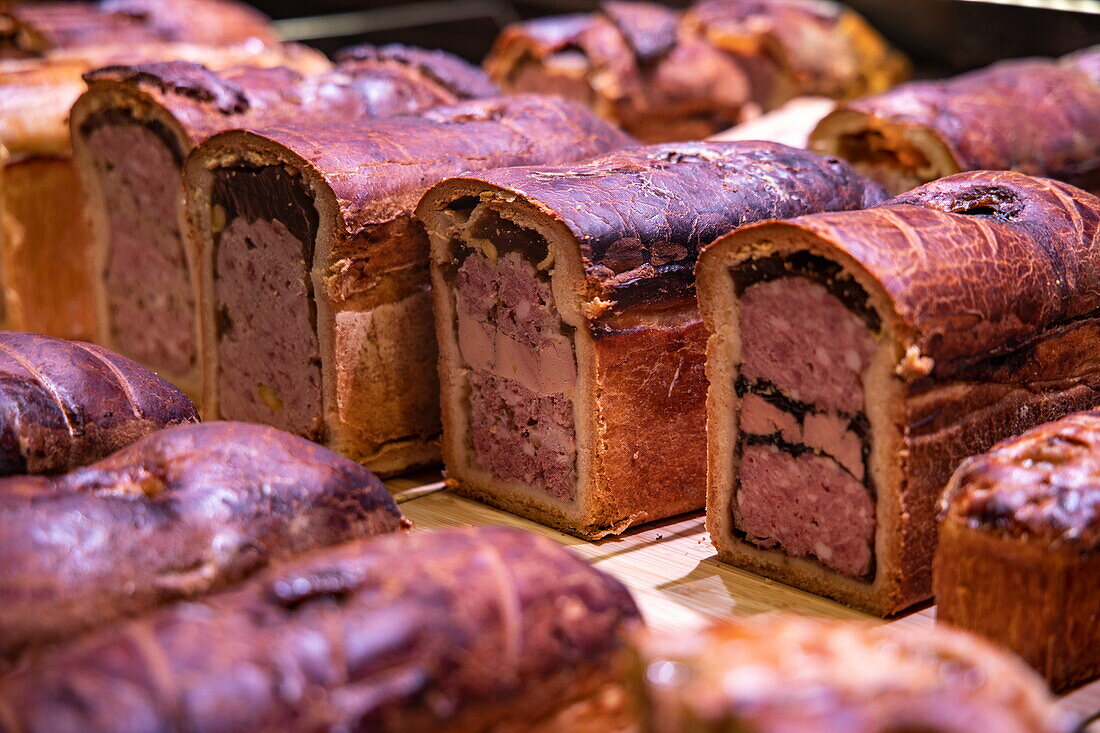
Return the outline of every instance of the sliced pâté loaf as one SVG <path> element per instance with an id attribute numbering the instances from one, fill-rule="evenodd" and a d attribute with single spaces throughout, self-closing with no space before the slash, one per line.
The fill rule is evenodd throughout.
<path id="1" fill-rule="evenodd" d="M 412 212 L 427 187 L 471 169 L 565 161 L 627 146 L 633 141 L 580 106 L 547 97 L 521 96 L 439 108 L 415 117 L 333 125 L 289 125 L 253 131 L 232 131 L 213 137 L 192 156 L 186 169 L 190 208 L 195 217 L 193 256 L 201 267 L 204 367 L 203 412 L 212 417 L 267 423 L 323 443 L 386 474 L 439 461 L 439 398 L 435 338 L 432 323 L 427 236 Z"/>
<path id="2" fill-rule="evenodd" d="M 467 175 L 443 182 L 427 194 L 417 210 L 432 239 L 432 275 L 442 386 L 444 460 L 458 492 L 589 539 L 620 533 L 630 526 L 698 509 L 704 505 L 706 460 L 704 355 L 706 336 L 696 308 L 693 271 L 698 251 L 716 238 L 745 223 L 802 213 L 860 208 L 883 200 L 884 192 L 841 162 L 771 142 L 671 143 L 635 149 L 568 166 L 512 168 Z"/>
<path id="3" fill-rule="evenodd" d="M 945 178 L 866 211 L 818 215 L 747 227 L 715 243 L 699 258 L 699 304 L 708 333 L 708 527 L 720 559 L 877 614 L 889 615 L 930 597 L 936 502 L 960 461 L 1032 426 L 1096 404 L 1100 385 L 1100 248 L 1100 199 L 1066 184 L 1010 172 L 974 172 Z"/>

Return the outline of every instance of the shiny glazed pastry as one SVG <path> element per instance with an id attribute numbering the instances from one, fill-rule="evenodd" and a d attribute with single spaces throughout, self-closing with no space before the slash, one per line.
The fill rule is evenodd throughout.
<path id="1" fill-rule="evenodd" d="M 289 125 L 254 131 L 231 131 L 212 138 L 191 157 L 186 170 L 190 207 L 196 218 L 192 257 L 201 264 L 204 365 L 203 411 L 207 416 L 267 423 L 320 442 L 382 473 L 390 474 L 439 461 L 439 393 L 428 268 L 428 242 L 412 211 L 427 187 L 470 169 L 567 161 L 627 146 L 633 141 L 580 106 L 552 98 L 528 96 L 478 101 L 434 110 L 415 117 L 344 125 Z"/>
<path id="2" fill-rule="evenodd" d="M 862 212 L 824 214 L 747 227 L 713 244 L 700 258 L 697 287 L 708 339 L 708 528 L 722 560 L 881 615 L 891 614 L 930 597 L 936 504 L 947 481 L 964 458 L 1035 425 L 1093 405 L 1099 385 L 1100 300 L 1100 199 L 1065 184 L 1009 172 L 975 172 L 945 178 Z"/>
<path id="3" fill-rule="evenodd" d="M 513 168 L 470 174 L 443 182 L 427 194 L 417 210 L 432 239 L 432 274 L 443 393 L 444 459 L 457 491 L 588 539 L 619 533 L 631 526 L 702 507 L 706 472 L 704 334 L 695 301 L 693 267 L 701 247 L 740 225 L 769 218 L 863 207 L 883 200 L 883 192 L 842 163 L 775 143 L 674 143 L 638 148 L 570 166 Z"/>
<path id="4" fill-rule="evenodd" d="M 681 13 L 655 3 L 612 1 L 602 3 L 598 12 L 534 19 L 507 27 L 498 38 L 484 65 L 506 92 L 554 93 L 584 104 L 647 143 L 702 138 L 777 107 L 797 95 L 817 95 L 844 98 L 882 91 L 907 76 L 908 64 L 860 16 L 838 4 L 814 0 L 702 0 Z"/>
<path id="5" fill-rule="evenodd" d="M 195 406 L 181 391 L 153 373 L 127 359 L 95 345 L 20 332 L 0 331 L 0 475 L 58 473 L 96 461 L 157 430 L 199 420 Z"/>
<path id="6" fill-rule="evenodd" d="M 1100 593 L 1096 581 L 1100 576 L 1100 411 L 1076 413 L 995 445 L 989 452 L 967 460 L 951 478 L 941 502 L 941 523 L 934 568 L 934 585 L 938 620 L 982 635 L 1009 647 L 1036 668 L 1059 691 L 1100 676 Z"/>
<path id="7" fill-rule="evenodd" d="M 180 605 L 103 631 L 45 654 L 0 681 L 0 727 L 7 731 L 121 731 L 125 730 L 282 731 L 353 730 L 401 733 L 619 730 L 623 721 L 619 663 L 626 632 L 639 622 L 637 609 L 625 588 L 552 541 L 518 531 L 493 528 L 420 533 L 346 544 L 281 564 L 236 590 L 197 604 Z"/>
<path id="8" fill-rule="evenodd" d="M 70 121 L 77 165 L 89 198 L 94 238 L 92 261 L 99 341 L 160 372 L 195 396 L 200 391 L 200 374 L 196 304 L 197 277 L 186 249 L 186 201 L 181 180 L 184 159 L 197 144 L 223 130 L 254 126 L 364 120 L 409 113 L 494 92 L 494 87 L 479 70 L 447 54 L 392 47 L 373 49 L 361 47 L 333 69 L 307 75 L 287 68 L 234 67 L 218 73 L 196 63 L 173 62 L 102 68 L 86 75 L 90 88 L 75 103 Z"/>
<path id="9" fill-rule="evenodd" d="M 905 730 L 926 733 L 1063 733 L 1070 730 L 1039 678 L 1018 659 L 970 635 L 942 628 L 920 629 L 793 617 L 773 616 L 719 624 L 699 633 L 641 634 L 636 638 L 633 684 L 638 693 L 642 730 L 654 733 L 686 733 L 690 731 L 750 731 L 754 733 L 898 733 Z"/>
<path id="10" fill-rule="evenodd" d="M 962 171 L 1007 169 L 1062 180 L 1094 192 L 1100 192 L 1100 45 L 1059 60 L 1029 59 L 1008 61 L 942 81 L 909 82 L 885 93 L 844 103 L 821 121 L 810 137 L 810 148 L 820 153 L 845 157 L 860 171 L 897 194 L 929 181 Z"/>
<path id="11" fill-rule="evenodd" d="M 25 476 L 0 480 L 0 632 L 0 658 L 181 599 L 197 597 L 224 588 L 260 570 L 271 561 L 348 540 L 397 530 L 404 521 L 386 487 L 366 469 L 310 442 L 265 426 L 219 422 L 176 427 L 156 432 L 94 464 L 55 477 Z"/>

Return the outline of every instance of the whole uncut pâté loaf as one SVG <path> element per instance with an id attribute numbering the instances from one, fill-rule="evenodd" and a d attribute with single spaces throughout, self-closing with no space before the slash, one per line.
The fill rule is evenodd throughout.
<path id="1" fill-rule="evenodd" d="M 810 148 L 820 153 L 845 157 L 860 171 L 895 193 L 961 171 L 1006 169 L 1063 180 L 1093 192 L 1100 192 L 1100 46 L 1058 60 L 1030 59 L 1007 61 L 947 80 L 911 82 L 881 94 L 844 103 L 820 122 L 810 137 Z"/>
<path id="2" fill-rule="evenodd" d="M 175 601 L 218 591 L 260 570 L 271 561 L 340 542 L 396 530 L 403 520 L 389 491 L 370 471 L 317 445 L 266 426 L 219 422 L 176 427 L 156 432 L 94 464 L 55 477 L 25 476 L 0 480 L 0 654 L 0 658 Z"/>
<path id="3" fill-rule="evenodd" d="M 54 50 L 45 58 L 0 60 L 0 145 L 9 151 L 0 186 L 0 283 L 5 327 L 82 340 L 97 339 L 91 255 L 91 234 L 84 193 L 73 162 L 68 116 L 75 100 L 86 90 L 83 73 L 101 66 L 173 59 L 192 60 L 217 68 L 245 63 L 255 66 L 286 65 L 305 71 L 327 70 L 332 64 L 320 53 L 299 45 L 264 46 L 253 42 L 224 46 L 165 43 L 122 44 Z"/>
<path id="4" fill-rule="evenodd" d="M 152 432 L 174 425 L 199 421 L 195 406 L 182 392 L 153 373 L 127 359 L 95 345 L 20 332 L 0 331 L 0 475 L 54 473 L 65 471 L 96 461 Z"/>
<path id="5" fill-rule="evenodd" d="M 88 193 L 94 232 L 93 277 L 98 323 L 98 340 L 157 370 L 196 396 L 201 382 L 196 312 L 196 277 L 186 249 L 186 201 L 181 180 L 183 160 L 198 143 L 223 130 L 254 126 L 346 121 L 360 125 L 364 120 L 410 113 L 494 92 L 495 88 L 479 70 L 450 55 L 384 46 L 381 50 L 363 48 L 331 70 L 307 76 L 285 68 L 256 69 L 245 65 L 216 73 L 196 64 L 170 63 L 104 68 L 88 74 L 89 90 L 75 103 L 70 120 L 78 168 Z"/>
<path id="6" fill-rule="evenodd" d="M 1035 425 L 1093 405 L 1099 388 L 1100 294 L 1100 199 L 1066 184 L 1009 172 L 975 172 L 945 178 L 866 211 L 818 215 L 747 227 L 713 244 L 699 259 L 698 283 L 701 312 L 708 332 L 708 527 L 721 559 L 880 615 L 892 614 L 930 596 L 937 499 L 960 461 Z"/>
<path id="7" fill-rule="evenodd" d="M 439 108 L 414 117 L 344 125 L 290 125 L 254 131 L 231 131 L 212 138 L 193 154 L 186 169 L 191 208 L 196 220 L 193 256 L 201 266 L 204 366 L 203 410 L 206 415 L 266 423 L 318 441 L 380 472 L 391 473 L 439 461 L 439 392 L 431 308 L 427 236 L 412 212 L 424 191 L 442 179 L 470 170 L 509 165 L 562 162 L 627 146 L 633 141 L 583 108 L 548 97 L 520 96 Z"/>
<path id="8" fill-rule="evenodd" d="M 706 336 L 696 307 L 693 269 L 699 249 L 740 224 L 818 211 L 860 208 L 881 201 L 885 193 L 841 162 L 766 141 L 743 143 L 672 143 L 635 149 L 568 166 L 511 168 L 470 174 L 442 182 L 425 196 L 416 212 L 431 236 L 433 293 L 440 353 L 445 464 L 457 491 L 589 539 L 620 533 L 630 526 L 701 508 L 704 503 L 706 462 L 704 353 Z"/>
<path id="9" fill-rule="evenodd" d="M 104 631 L 42 655 L 0 681 L 0 726 L 15 731 L 221 730 L 429 732 L 619 730 L 623 722 L 619 663 L 626 632 L 639 622 L 638 611 L 625 588 L 551 541 L 511 529 L 468 529 L 375 539 L 325 550 L 282 564 L 236 590 L 197 604 L 184 604 Z M 559 716 L 587 703 L 588 716 L 559 725 Z"/>
<path id="10" fill-rule="evenodd" d="M 1015 657 L 971 635 L 942 628 L 927 630 L 793 617 L 773 616 L 718 624 L 699 633 L 639 634 L 634 643 L 633 686 L 638 693 L 641 730 L 656 733 L 686 733 L 690 731 L 750 731 L 757 733 L 883 733 L 912 730 L 924 733 L 973 733 L 980 730 L 1002 733 L 1067 733 L 1071 727 L 1038 677 Z"/>
<path id="11" fill-rule="evenodd" d="M 1100 411 L 1077 413 L 999 443 L 987 453 L 970 458 L 955 472 L 940 502 L 941 522 L 934 569 L 934 587 L 939 621 L 975 632 L 1010 647 L 1039 671 L 1059 691 L 1100 676 L 1100 592 L 1096 584 L 1100 568 Z"/>
<path id="12" fill-rule="evenodd" d="M 101 2 L 13 2 L 0 9 L 0 59 L 40 57 L 57 50 L 107 46 L 118 46 L 157 43 L 185 43 L 221 46 L 251 41 L 276 45 L 279 40 L 268 18 L 247 4 L 230 0 L 105 0 Z"/>
<path id="13" fill-rule="evenodd" d="M 803 94 L 844 98 L 881 91 L 907 76 L 907 64 L 859 15 L 835 3 L 800 0 L 702 0 L 681 13 L 651 2 L 602 2 L 599 12 L 535 19 L 506 27 L 485 61 L 488 72 L 508 92 L 554 93 L 584 104 L 646 142 L 657 142 L 707 137 Z"/>

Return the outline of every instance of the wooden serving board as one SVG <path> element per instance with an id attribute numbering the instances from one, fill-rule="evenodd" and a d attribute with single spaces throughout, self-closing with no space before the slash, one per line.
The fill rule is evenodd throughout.
<path id="1" fill-rule="evenodd" d="M 916 627 L 934 624 L 934 607 L 928 604 L 900 617 L 884 621 L 832 601 L 718 562 L 705 528 L 702 512 L 636 528 L 621 536 L 594 542 L 585 541 L 446 491 L 438 474 L 431 473 L 388 481 L 405 514 L 419 530 L 461 526 L 505 526 L 532 531 L 566 545 L 600 569 L 618 578 L 630 589 L 648 624 L 659 630 L 694 629 L 720 618 L 774 612 L 791 612 L 829 618 L 852 619 Z M 1061 704 L 1068 711 L 1082 716 L 1100 711 L 1100 680 L 1062 697 Z"/>

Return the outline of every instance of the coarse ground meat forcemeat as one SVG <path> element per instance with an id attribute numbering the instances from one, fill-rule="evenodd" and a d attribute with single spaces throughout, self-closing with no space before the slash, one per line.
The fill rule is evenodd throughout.
<path id="1" fill-rule="evenodd" d="M 860 16 L 839 4 L 798 0 L 703 0 L 680 12 L 655 3 L 611 1 L 601 3 L 599 12 L 532 19 L 504 28 L 485 62 L 490 75 L 508 92 L 552 93 L 584 104 L 648 143 L 703 138 L 777 107 L 798 95 L 820 95 L 842 99 L 883 91 L 907 76 L 908 64 Z"/>
<path id="2" fill-rule="evenodd" d="M 976 172 L 949 177 L 862 212 L 823 214 L 748 227 L 714 243 L 699 259 L 699 302 L 708 333 L 708 527 L 721 559 L 877 614 L 889 615 L 930 597 L 936 502 L 952 471 L 967 457 L 1039 423 L 1095 404 L 1099 387 L 1100 200 L 1069 185 L 1010 172 Z"/>
<path id="3" fill-rule="evenodd" d="M 558 163 L 623 147 L 634 142 L 581 107 L 560 100 L 530 96 L 480 101 L 433 110 L 415 118 L 343 125 L 294 125 L 215 136 L 190 158 L 187 173 L 190 207 L 196 218 L 193 252 L 202 269 L 202 311 L 205 372 L 203 414 L 266 423 L 317 440 L 379 472 L 390 474 L 439 461 L 439 402 L 436 344 L 432 326 L 427 238 L 412 212 L 423 191 L 443 179 L 467 170 L 515 164 Z"/>
<path id="4" fill-rule="evenodd" d="M 153 373 L 127 359 L 95 345 L 20 332 L 0 331 L 0 476 L 62 472 L 96 461 L 152 432 L 175 425 L 198 421 L 197 409 L 182 392 Z"/>
<path id="5" fill-rule="evenodd" d="M 929 630 L 778 615 L 717 624 L 700 632 L 663 634 L 648 632 L 635 635 L 631 674 L 644 733 L 686 733 L 700 731 L 751 731 L 755 733 L 963 733 L 1067 733 L 1074 721 L 1058 711 L 1053 698 L 1033 672 L 1009 653 L 967 634 L 942 628 Z"/>
<path id="6" fill-rule="evenodd" d="M 254 42 L 225 46 L 148 42 L 144 44 L 118 44 L 51 51 L 46 58 L 0 59 L 0 148 L 6 148 L 9 154 L 3 164 L 0 192 L 0 303 L 4 327 L 72 339 L 97 340 L 93 278 L 91 228 L 86 209 L 86 198 L 72 156 L 69 125 L 70 109 L 86 88 L 81 74 L 102 66 L 174 59 L 197 61 L 216 68 L 245 63 L 258 66 L 285 65 L 301 69 L 328 68 L 331 64 L 322 54 L 300 45 L 265 46 Z"/>
<path id="7" fill-rule="evenodd" d="M 212 46 L 232 45 L 247 42 L 277 45 L 279 39 L 268 18 L 247 4 L 230 0 L 104 0 L 100 2 L 13 2 L 0 9 L 0 59 L 40 57 L 58 51 L 96 47 L 181 43 Z"/>
<path id="8" fill-rule="evenodd" d="M 877 181 L 893 193 L 900 193 L 923 183 L 963 171 L 1006 169 L 1063 180 L 1097 194 L 1100 190 L 1100 45 L 1058 60 L 1030 59 L 1008 61 L 946 80 L 910 82 L 884 93 L 844 103 L 821 121 L 810 136 L 810 149 L 823 154 L 838 155 L 850 161 L 857 170 Z"/>
<path id="9" fill-rule="evenodd" d="M 798 213 L 859 208 L 881 201 L 885 193 L 840 162 L 770 142 L 664 144 L 621 152 L 573 166 L 515 168 L 468 175 L 441 183 L 417 207 L 432 239 L 432 275 L 443 392 L 444 460 L 459 492 L 590 539 L 623 532 L 628 527 L 700 508 L 705 501 L 705 336 L 695 303 L 693 269 L 698 249 L 741 224 Z"/>
<path id="10" fill-rule="evenodd" d="M 519 531 L 494 528 L 411 534 L 352 543 L 281 564 L 236 590 L 197 604 L 181 604 L 47 653 L 0 681 L 0 728 L 13 733 L 146 730 L 240 731 L 374 731 L 378 733 L 571 732 L 621 730 L 626 722 L 618 667 L 626 633 L 640 621 L 627 589 L 552 541 Z"/>
<path id="11" fill-rule="evenodd" d="M 397 530 L 403 520 L 386 487 L 366 469 L 312 443 L 265 426 L 220 422 L 174 427 L 151 434 L 97 463 L 55 477 L 23 476 L 0 480 L 0 635 L 0 662 L 24 649 L 60 639 L 179 599 L 196 597 L 224 588 L 254 573 L 273 560 L 353 539 Z"/>
<path id="12" fill-rule="evenodd" d="M 987 453 L 970 458 L 955 472 L 945 491 L 940 504 L 940 527 L 933 577 L 938 621 L 969 630 L 1008 646 L 1038 670 L 1058 692 L 1100 676 L 1100 593 L 1096 581 L 1100 574 L 1100 410 L 1074 414 L 1000 443 Z"/>
<path id="13" fill-rule="evenodd" d="M 222 130 L 287 123 L 356 121 L 405 114 L 466 99 L 468 94 L 493 94 L 495 88 L 479 70 L 447 54 L 388 46 L 379 48 L 359 47 L 336 67 L 308 74 L 285 68 L 234 67 L 217 73 L 196 63 L 173 62 L 102 68 L 86 75 L 90 88 L 74 105 L 71 122 L 77 165 L 89 197 L 95 239 L 93 261 L 100 341 L 164 374 L 195 396 L 201 381 L 196 310 L 197 277 L 185 245 L 188 218 L 181 175 L 184 160 L 197 143 Z"/>

